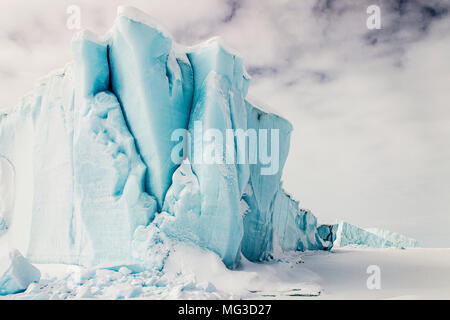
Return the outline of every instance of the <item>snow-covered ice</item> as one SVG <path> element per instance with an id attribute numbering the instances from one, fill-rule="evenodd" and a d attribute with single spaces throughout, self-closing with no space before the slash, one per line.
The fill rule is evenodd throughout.
<path id="1" fill-rule="evenodd" d="M 209 251 L 184 244 L 178 244 L 166 262 L 165 272 L 136 271 L 126 267 L 107 269 L 90 269 L 78 266 L 56 265 L 36 265 L 43 271 L 40 283 L 32 283 L 24 293 L 2 297 L 6 299 L 353 299 L 450 299 L 450 249 L 434 249 L 416 248 L 404 249 L 390 248 L 380 249 L 358 248 L 338 248 L 331 251 L 312 251 L 284 253 L 265 263 L 251 263 L 243 257 L 241 266 L 236 270 L 230 270 L 225 267 L 218 256 Z M 366 284 L 371 274 L 367 273 L 367 268 L 373 264 L 380 268 L 380 289 L 369 289 Z"/>

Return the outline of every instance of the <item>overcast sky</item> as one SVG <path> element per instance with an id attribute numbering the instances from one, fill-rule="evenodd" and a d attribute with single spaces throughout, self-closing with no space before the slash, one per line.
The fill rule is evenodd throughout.
<path id="1" fill-rule="evenodd" d="M 112 26 L 118 4 L 133 5 L 149 13 L 169 30 L 179 43 L 190 45 L 217 35 L 242 54 L 252 78 L 250 94 L 287 117 L 294 126 L 289 157 L 284 174 L 284 186 L 303 206 L 312 210 L 321 222 L 332 223 L 339 218 L 361 226 L 387 228 L 416 238 L 425 246 L 450 246 L 450 65 L 450 1 L 428 0 L 405 1 L 389 0 L 378 1 L 248 0 L 235 1 L 213 0 L 143 0 L 137 1 L 89 0 L 0 0 L 0 108 L 14 106 L 23 94 L 31 90 L 36 80 L 71 60 L 70 40 L 76 31 L 66 27 L 68 5 L 80 6 L 82 26 L 102 35 Z M 366 8 L 373 3 L 381 7 L 381 30 L 368 30 Z"/>

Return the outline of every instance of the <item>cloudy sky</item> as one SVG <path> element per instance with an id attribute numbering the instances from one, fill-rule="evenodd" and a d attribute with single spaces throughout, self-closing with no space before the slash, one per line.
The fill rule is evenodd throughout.
<path id="1" fill-rule="evenodd" d="M 67 28 L 67 7 L 77 4 L 81 10 L 81 26 L 103 35 L 112 26 L 118 4 L 133 5 L 145 11 L 167 27 L 179 43 L 190 45 L 217 35 L 243 55 L 249 72 L 253 76 L 250 95 L 277 110 L 294 124 L 290 154 L 284 174 L 285 189 L 301 202 L 302 206 L 311 209 L 321 221 L 331 223 L 340 218 L 358 225 L 387 228 L 416 238 L 425 246 L 450 246 L 450 73 L 450 0 L 371 0 L 363 1 L 341 0 L 243 0 L 239 1 L 209 0 L 96 0 L 1 0 L 0 8 L 0 109 L 14 106 L 23 94 L 31 90 L 36 80 L 71 60 L 70 40 L 76 31 Z M 368 5 L 378 5 L 381 9 L 381 30 L 369 30 L 366 25 Z"/>

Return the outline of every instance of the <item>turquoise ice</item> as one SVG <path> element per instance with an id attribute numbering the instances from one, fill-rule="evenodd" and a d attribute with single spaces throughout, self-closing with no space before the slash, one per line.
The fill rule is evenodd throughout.
<path id="1" fill-rule="evenodd" d="M 241 57 L 215 38 L 193 47 L 184 47 L 176 43 L 169 33 L 140 11 L 130 8 L 120 8 L 116 22 L 110 32 L 101 39 L 89 32 L 81 32 L 73 41 L 74 61 L 40 81 L 32 93 L 24 98 L 14 111 L 0 117 L 0 153 L 15 169 L 15 204 L 3 226 L 0 241 L 20 250 L 32 263 L 63 263 L 107 267 L 136 264 L 163 271 L 165 258 L 170 254 L 166 241 L 190 242 L 215 252 L 229 268 L 237 267 L 242 253 L 250 261 L 263 261 L 271 258 L 277 244 L 284 250 L 329 250 L 332 242 L 320 236 L 316 218 L 310 211 L 304 210 L 282 188 L 281 175 L 289 150 L 289 138 L 293 127 L 286 119 L 264 110 L 246 98 L 250 82 Z M 205 163 L 214 142 L 196 133 L 200 129 L 225 136 L 230 132 L 256 132 L 257 149 L 240 147 L 242 142 L 237 135 L 233 135 L 228 146 L 214 155 L 217 163 Z M 178 130 L 184 130 L 187 153 L 182 155 L 179 162 L 173 160 L 173 149 L 181 143 L 172 136 Z M 236 160 L 246 160 L 227 163 L 229 154 Z M 263 161 L 269 156 L 272 162 Z"/>
<path id="2" fill-rule="evenodd" d="M 335 246 L 343 247 L 348 246 L 355 246 L 353 245 L 368 247 L 377 248 L 398 247 L 396 248 L 418 247 L 419 245 L 418 241 L 396 233 L 386 230 L 375 228 L 364 229 L 353 225 L 345 221 L 341 221 L 335 226 L 336 231 Z"/>
<path id="3" fill-rule="evenodd" d="M 184 52 L 176 49 L 170 36 L 147 17 L 140 17 L 135 11 L 127 15 L 125 10 L 119 10 L 119 14 L 109 38 L 109 54 L 111 74 L 111 89 L 117 96 L 120 102 L 131 133 L 135 137 L 140 154 L 148 169 L 146 173 L 146 191 L 156 197 L 160 209 L 171 181 L 171 177 L 177 165 L 171 161 L 170 155 L 175 143 L 170 138 L 173 131 L 179 128 L 187 128 L 192 100 L 194 81 L 192 67 Z"/>

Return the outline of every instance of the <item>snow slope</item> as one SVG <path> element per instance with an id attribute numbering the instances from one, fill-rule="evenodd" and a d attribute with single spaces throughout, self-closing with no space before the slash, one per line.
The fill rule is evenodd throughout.
<path id="1" fill-rule="evenodd" d="M 360 248 L 334 248 L 331 253 L 317 252 L 309 252 L 302 255 L 306 266 L 315 272 L 320 278 L 319 284 L 324 288 L 320 298 L 329 299 L 450 299 L 450 249 L 414 248 L 403 249 L 391 248 L 380 249 Z M 371 274 L 367 274 L 367 268 L 372 265 L 379 266 L 381 289 L 368 290 L 367 281 Z"/>
<path id="2" fill-rule="evenodd" d="M 88 269 L 78 266 L 56 265 L 38 265 L 42 272 L 41 282 L 30 285 L 24 293 L 2 297 L 6 299 L 450 299 L 450 249 L 376 249 L 346 248 L 334 249 L 330 252 L 320 251 L 312 251 L 281 254 L 272 261 L 263 264 L 250 262 L 243 258 L 241 266 L 236 270 L 230 270 L 224 267 L 217 255 L 198 248 L 181 244 L 177 247 L 166 263 L 166 272 L 157 274 L 146 271 L 136 273 L 125 267 L 113 269 Z M 369 290 L 366 283 L 371 274 L 367 274 L 367 267 L 377 265 L 380 269 L 381 288 Z"/>

